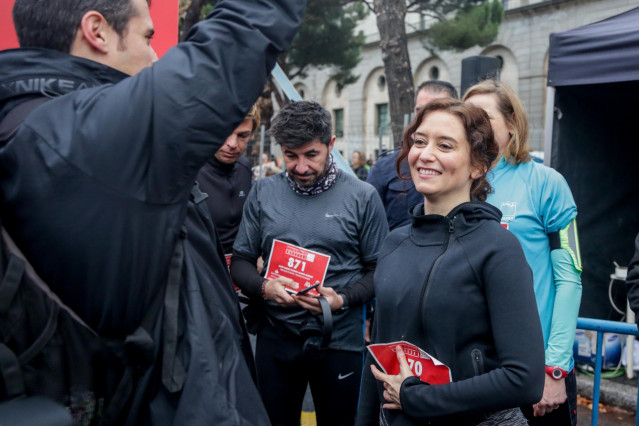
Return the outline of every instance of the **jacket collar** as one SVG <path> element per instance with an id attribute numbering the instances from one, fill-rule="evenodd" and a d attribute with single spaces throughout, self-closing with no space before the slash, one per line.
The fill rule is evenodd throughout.
<path id="1" fill-rule="evenodd" d="M 124 73 L 97 62 L 49 49 L 33 48 L 10 49 L 0 52 L 0 109 L 9 101 L 22 97 L 44 96 L 55 97 L 80 89 L 94 87 L 111 83 L 117 83 L 128 76 Z"/>
<path id="2" fill-rule="evenodd" d="M 231 173 L 236 166 L 236 165 L 239 160 L 231 164 L 223 163 L 218 160 L 214 155 L 208 160 L 208 164 L 217 172 L 222 175 L 227 175 Z"/>
<path id="3" fill-rule="evenodd" d="M 438 244 L 447 239 L 449 235 L 454 233 L 459 236 L 467 234 L 475 229 L 485 220 L 493 220 L 499 222 L 502 216 L 501 211 L 495 207 L 485 202 L 477 201 L 470 201 L 459 205 L 452 210 L 449 214 L 445 216 L 434 214 L 424 215 L 424 203 L 417 204 L 410 212 L 411 219 L 413 224 L 411 228 L 411 237 L 416 244 Z"/>

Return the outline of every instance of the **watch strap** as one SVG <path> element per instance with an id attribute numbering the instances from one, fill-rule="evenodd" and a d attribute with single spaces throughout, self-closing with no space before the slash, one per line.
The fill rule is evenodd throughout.
<path id="1" fill-rule="evenodd" d="M 559 367 L 546 366 L 545 369 L 546 373 L 552 378 L 556 380 L 558 380 L 563 379 L 567 377 L 568 373 L 567 371 L 562 369 Z"/>
<path id="2" fill-rule="evenodd" d="M 341 293 L 338 293 L 338 294 L 342 299 L 343 303 L 341 307 L 341 308 L 338 309 L 337 312 L 343 312 L 349 309 L 349 305 L 348 300 L 345 294 Z"/>

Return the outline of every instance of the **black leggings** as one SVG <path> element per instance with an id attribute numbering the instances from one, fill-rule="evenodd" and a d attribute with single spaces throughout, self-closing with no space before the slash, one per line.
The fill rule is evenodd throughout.
<path id="1" fill-rule="evenodd" d="M 356 352 L 333 350 L 325 350 L 320 358 L 304 353 L 303 348 L 304 340 L 286 330 L 277 330 L 268 324 L 257 333 L 256 360 L 258 383 L 261 396 L 273 426 L 291 426 L 300 424 L 301 410 L 306 388 L 310 384 L 318 425 L 353 425 L 355 421 L 363 362 L 363 354 Z"/>

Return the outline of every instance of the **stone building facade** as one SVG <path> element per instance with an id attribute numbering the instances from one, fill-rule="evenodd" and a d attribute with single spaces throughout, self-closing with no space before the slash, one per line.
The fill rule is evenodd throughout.
<path id="1" fill-rule="evenodd" d="M 423 17 L 412 15 L 407 16 L 408 46 L 415 87 L 421 82 L 430 79 L 449 80 L 459 91 L 461 84 L 461 60 L 469 56 L 482 55 L 499 57 L 502 64 L 500 78 L 512 86 L 520 96 L 529 115 L 531 130 L 530 144 L 533 150 L 543 151 L 546 85 L 550 33 L 560 32 L 602 20 L 639 6 L 639 0 L 503 0 L 505 14 L 497 37 L 491 45 L 483 48 L 475 47 L 462 52 L 446 51 L 429 51 L 414 30 L 429 25 Z M 326 69 L 309 71 L 307 78 L 295 80 L 294 84 L 304 99 L 312 99 L 321 103 L 332 113 L 337 140 L 336 147 L 347 159 L 355 149 L 364 152 L 369 159 L 375 158 L 379 151 L 392 148 L 392 141 L 386 128 L 389 119 L 387 87 L 376 24 L 375 15 L 370 14 L 360 26 L 366 37 L 366 44 L 362 51 L 362 60 L 353 72 L 360 77 L 357 82 L 340 90 L 330 76 L 330 71 Z"/>

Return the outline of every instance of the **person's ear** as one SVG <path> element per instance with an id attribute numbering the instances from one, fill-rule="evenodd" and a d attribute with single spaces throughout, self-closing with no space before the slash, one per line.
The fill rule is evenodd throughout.
<path id="1" fill-rule="evenodd" d="M 102 53 L 108 53 L 112 43 L 115 32 L 111 26 L 106 20 L 102 14 L 96 11 L 92 10 L 84 14 L 81 20 L 79 31 L 86 42 L 94 49 Z"/>
<path id="2" fill-rule="evenodd" d="M 479 178 L 484 174 L 481 169 L 477 168 L 473 168 L 471 172 L 470 176 L 472 180 L 475 180 Z"/>
<path id="3" fill-rule="evenodd" d="M 331 138 L 331 139 L 328 146 L 329 152 L 331 151 L 334 145 L 336 138 L 336 137 L 334 134 Z"/>
<path id="4" fill-rule="evenodd" d="M 506 123 L 507 129 L 511 138 L 515 131 L 515 124 L 514 126 L 515 119 L 514 112 L 512 115 L 512 120 L 507 120 Z"/>

